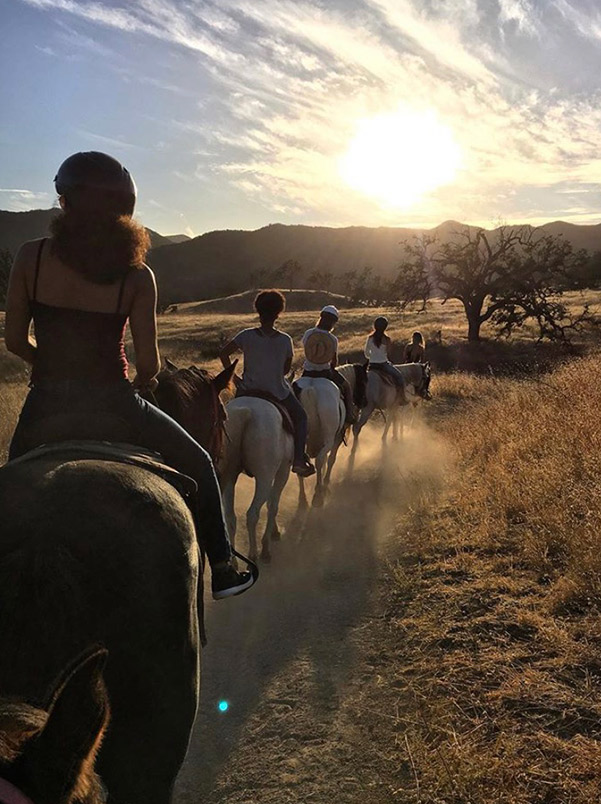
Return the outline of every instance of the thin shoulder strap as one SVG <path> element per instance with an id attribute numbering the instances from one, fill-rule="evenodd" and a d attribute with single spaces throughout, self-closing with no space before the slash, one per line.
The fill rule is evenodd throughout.
<path id="1" fill-rule="evenodd" d="M 40 269 L 41 259 L 43 248 L 47 238 L 43 238 L 40 242 L 37 254 L 36 264 L 33 287 L 32 300 L 35 301 L 37 296 L 37 289 L 39 273 Z"/>
<path id="2" fill-rule="evenodd" d="M 128 270 L 123 276 L 120 285 L 119 291 L 116 308 L 117 315 L 121 309 L 122 300 L 125 284 L 130 273 Z"/>

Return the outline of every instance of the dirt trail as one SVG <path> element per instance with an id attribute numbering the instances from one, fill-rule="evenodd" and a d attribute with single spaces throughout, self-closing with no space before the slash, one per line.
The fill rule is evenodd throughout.
<path id="1" fill-rule="evenodd" d="M 424 483 L 440 478 L 442 450 L 425 430 L 411 430 L 402 445 L 382 451 L 378 430 L 365 431 L 354 472 L 348 473 L 348 455 L 336 466 L 333 490 L 324 509 L 312 509 L 305 517 L 295 513 L 297 486 L 293 478 L 287 487 L 281 508 L 282 542 L 275 546 L 273 564 L 263 567 L 258 587 L 239 599 L 206 604 L 209 644 L 204 653 L 201 705 L 189 753 L 176 789 L 175 804 L 246 804 L 297 802 L 386 802 L 391 785 L 381 778 L 378 741 L 357 710 L 363 685 L 377 678 L 379 651 L 385 647 L 374 643 L 372 623 L 380 614 L 383 592 L 378 583 L 394 547 L 390 537 L 395 520 Z M 236 510 L 245 510 L 251 485 L 246 482 Z M 227 700 L 230 709 L 220 712 L 218 702 Z M 247 547 L 244 538 L 236 546 Z"/>

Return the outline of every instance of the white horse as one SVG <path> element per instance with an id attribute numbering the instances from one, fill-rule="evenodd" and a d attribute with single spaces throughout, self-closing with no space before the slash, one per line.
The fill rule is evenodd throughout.
<path id="1" fill-rule="evenodd" d="M 403 423 L 402 418 L 401 393 L 399 387 L 388 380 L 386 376 L 376 370 L 369 370 L 367 374 L 365 393 L 366 403 L 362 408 L 358 422 L 353 427 L 354 440 L 353 445 L 353 454 L 357 448 L 359 435 L 362 428 L 376 409 L 390 414 L 385 419 L 385 424 L 382 439 L 385 442 L 391 425 L 393 432 L 393 441 L 398 439 L 400 429 L 402 434 Z M 425 363 L 417 363 L 399 364 L 395 366 L 403 375 L 405 382 L 405 395 L 410 406 L 414 407 L 423 400 L 431 398 L 429 387 L 431 376 L 430 362 Z M 338 369 L 350 383 L 354 395 L 357 387 L 357 376 L 355 366 L 351 364 L 346 364 Z"/>
<path id="2" fill-rule="evenodd" d="M 280 498 L 289 476 L 293 458 L 293 440 L 291 435 L 284 430 L 281 414 L 272 402 L 256 397 L 237 397 L 227 404 L 226 438 L 223 453 L 219 463 L 219 472 L 227 526 L 231 542 L 234 547 L 236 530 L 235 499 L 235 485 L 242 471 L 255 479 L 254 495 L 246 516 L 251 560 L 257 561 L 257 525 L 262 507 L 266 502 L 268 513 L 266 526 L 262 541 L 261 559 L 267 562 L 271 559 L 270 540 L 279 537 L 277 518 Z"/>
<path id="3" fill-rule="evenodd" d="M 310 458 L 315 459 L 316 471 L 316 484 L 312 504 L 317 507 L 322 505 L 339 448 L 343 442 L 346 411 L 339 388 L 330 379 L 319 377 L 302 377 L 296 382 L 301 391 L 300 401 L 307 414 L 308 426 L 307 452 Z M 299 477 L 299 508 L 307 508 L 307 501 L 303 477 Z M 323 470 L 327 458 L 327 467 L 324 477 Z"/>

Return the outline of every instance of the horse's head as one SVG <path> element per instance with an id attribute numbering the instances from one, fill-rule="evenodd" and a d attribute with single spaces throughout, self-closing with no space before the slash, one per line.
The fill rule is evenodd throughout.
<path id="1" fill-rule="evenodd" d="M 194 366 L 179 368 L 171 361 L 167 360 L 165 369 L 158 374 L 159 385 L 154 393 L 159 407 L 171 416 L 197 441 L 207 449 L 213 460 L 217 460 L 221 452 L 223 442 L 226 413 L 219 394 L 229 387 L 234 373 L 237 361 L 214 377 L 208 370 Z"/>
<path id="2" fill-rule="evenodd" d="M 429 389 L 431 378 L 431 365 L 429 361 L 421 364 L 421 379 L 419 384 L 416 388 L 416 393 L 425 400 L 428 401 L 432 399 L 432 395 Z"/>
<path id="3" fill-rule="evenodd" d="M 102 785 L 94 770 L 94 761 L 109 719 L 109 702 L 101 675 L 108 651 L 101 648 L 92 648 L 85 652 L 63 672 L 50 691 L 42 707 L 9 699 L 0 699 L 0 803 L 5 804 L 64 804 L 75 801 L 85 804 L 100 804 L 106 800 Z"/>

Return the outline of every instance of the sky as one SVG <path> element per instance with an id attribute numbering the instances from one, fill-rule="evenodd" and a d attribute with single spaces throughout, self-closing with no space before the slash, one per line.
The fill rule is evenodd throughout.
<path id="1" fill-rule="evenodd" d="M 160 233 L 197 235 L 214 229 L 254 229 L 272 223 L 336 226 L 433 226 L 450 219 L 481 225 L 562 220 L 585 224 L 601 222 L 601 11 L 596 0 L 185 0 L 0 0 L 0 27 L 3 41 L 0 64 L 0 209 L 19 211 L 56 204 L 52 180 L 61 161 L 76 150 L 101 150 L 119 158 L 133 174 L 139 190 L 138 218 Z"/>

